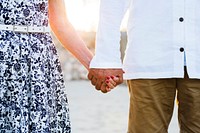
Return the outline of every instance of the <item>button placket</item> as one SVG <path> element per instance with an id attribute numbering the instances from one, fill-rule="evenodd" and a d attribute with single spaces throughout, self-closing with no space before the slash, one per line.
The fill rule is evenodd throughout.
<path id="1" fill-rule="evenodd" d="M 181 0 L 173 0 L 173 6 L 174 4 L 173 11 L 173 35 L 174 51 L 175 49 L 174 56 L 174 68 L 178 71 L 180 71 L 176 68 L 178 68 L 182 67 L 183 63 L 184 54 L 182 53 L 185 53 L 180 51 L 184 50 L 180 48 L 185 48 L 185 2 L 184 2 Z"/>

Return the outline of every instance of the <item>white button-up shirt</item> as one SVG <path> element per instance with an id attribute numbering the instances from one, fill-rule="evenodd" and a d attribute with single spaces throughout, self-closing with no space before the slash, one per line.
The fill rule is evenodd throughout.
<path id="1" fill-rule="evenodd" d="M 90 65 L 91 68 L 123 68 L 124 72 L 125 70 L 124 79 L 150 78 L 180 78 L 184 77 L 184 52 L 186 58 L 187 70 L 190 78 L 200 78 L 200 0 L 126 0 L 101 0 L 99 24 L 97 32 L 96 45 L 96 53 Z M 129 17 L 127 29 L 128 38 L 128 42 L 123 63 L 121 63 L 120 50 L 120 26 L 124 15 L 129 7 Z"/>

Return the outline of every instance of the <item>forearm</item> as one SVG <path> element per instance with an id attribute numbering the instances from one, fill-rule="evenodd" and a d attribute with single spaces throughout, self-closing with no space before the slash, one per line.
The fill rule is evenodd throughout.
<path id="1" fill-rule="evenodd" d="M 49 20 L 51 28 L 57 38 L 65 48 L 73 54 L 86 68 L 87 69 L 89 69 L 89 64 L 93 56 L 92 54 L 83 41 L 77 33 L 73 27 L 69 22 L 66 15 L 64 7 L 58 4 L 60 0 L 59 0 L 57 4 L 52 4 L 53 2 L 49 4 Z M 57 0 L 52 0 L 55 1 Z"/>
<path id="2" fill-rule="evenodd" d="M 92 54 L 87 47 L 83 41 L 77 34 L 75 30 L 74 30 L 72 26 L 68 25 L 63 27 L 64 28 L 59 27 L 56 25 L 51 25 L 52 28 L 54 33 L 63 46 L 75 56 L 81 63 L 82 64 L 88 69 L 89 69 L 89 64 L 93 56 Z"/>

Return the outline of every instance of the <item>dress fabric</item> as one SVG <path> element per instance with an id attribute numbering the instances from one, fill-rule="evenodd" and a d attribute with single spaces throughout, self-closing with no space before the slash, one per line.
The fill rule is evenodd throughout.
<path id="1" fill-rule="evenodd" d="M 60 64 L 55 46 L 54 45 L 50 33 L 19 33 L 11 31 L 5 31 L 1 30 L 0 33 L 0 133 L 71 133 L 68 103 L 66 94 L 64 90 L 65 89 L 63 77 Z M 15 25 L 44 26 L 48 26 L 48 0 L 0 0 L 0 23 L 4 24 Z"/>

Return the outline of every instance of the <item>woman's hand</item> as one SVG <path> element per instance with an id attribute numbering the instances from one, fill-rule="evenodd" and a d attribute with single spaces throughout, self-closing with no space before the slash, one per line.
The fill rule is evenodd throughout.
<path id="1" fill-rule="evenodd" d="M 106 79 L 105 84 L 107 85 L 106 88 L 107 92 L 111 91 L 111 89 L 114 89 L 117 85 L 117 84 L 119 81 L 120 80 L 119 77 L 113 76 L 108 76 Z"/>

